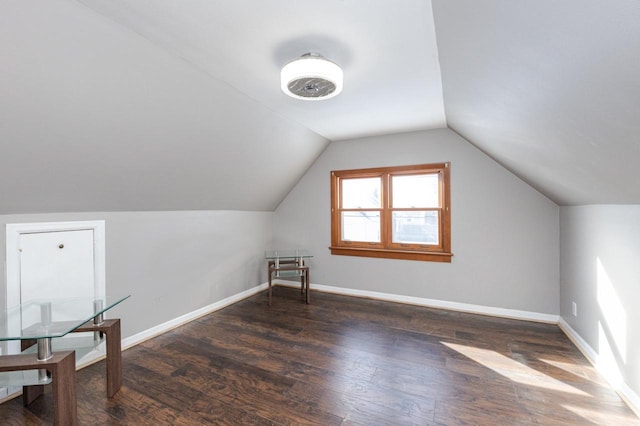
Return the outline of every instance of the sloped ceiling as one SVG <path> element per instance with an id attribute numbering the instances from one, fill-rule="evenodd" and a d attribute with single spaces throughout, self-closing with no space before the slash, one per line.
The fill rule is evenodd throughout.
<path id="1" fill-rule="evenodd" d="M 42 0 L 14 1 L 0 0 L 0 135 L 3 153 L 0 157 L 0 213 L 123 210 L 178 210 L 201 209 L 273 210 L 332 139 L 445 126 L 444 111 L 430 2 L 410 0 L 395 5 L 385 0 L 352 1 L 330 0 L 315 8 L 302 1 L 153 0 Z M 279 75 L 282 65 L 311 50 L 322 54 L 344 66 L 348 86 L 340 97 L 322 102 L 306 103 L 292 99 L 280 92 Z M 389 19 L 394 23 L 393 35 L 381 30 Z"/>
<path id="2" fill-rule="evenodd" d="M 594 1 L 557 1 L 426 0 L 328 0 L 315 4 L 299 0 L 156 0 L 149 2 L 134 0 L 0 0 L 0 213 L 208 209 L 273 210 L 331 140 L 448 126 L 560 204 L 601 203 L 640 203 L 639 140 L 640 128 L 640 11 L 636 0 Z M 345 73 L 345 91 L 337 97 L 323 102 L 300 102 L 287 97 L 279 90 L 279 71 L 285 63 L 312 50 L 342 65 Z"/>
<path id="3" fill-rule="evenodd" d="M 551 0 L 435 0 L 433 4 L 442 73 L 446 116 L 450 127 L 559 204 L 619 204 L 640 203 L 640 3 L 636 0 L 617 0 L 605 2 L 594 0 L 555 1 Z"/>
<path id="4" fill-rule="evenodd" d="M 214 79 L 223 81 L 240 92 L 284 116 L 331 140 L 342 139 L 376 134 L 446 126 L 431 2 L 422 0 L 404 0 L 400 2 L 385 0 L 326 0 L 316 4 L 298 0 L 269 0 L 262 2 L 255 0 L 156 0 L 149 2 L 134 0 L 77 0 L 105 17 L 140 35 L 165 52 L 183 59 Z M 337 98 L 323 102 L 303 102 L 290 99 L 282 93 L 279 82 L 280 70 L 288 62 L 308 52 L 319 53 L 343 67 L 346 81 L 344 92 Z"/>

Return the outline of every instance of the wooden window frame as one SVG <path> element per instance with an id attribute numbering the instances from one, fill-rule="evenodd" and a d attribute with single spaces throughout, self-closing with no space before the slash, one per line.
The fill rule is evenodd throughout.
<path id="1" fill-rule="evenodd" d="M 334 171 L 331 172 L 331 244 L 330 249 L 332 255 L 341 255 L 441 262 L 451 262 L 451 220 L 450 197 L 450 162 L 442 163 Z M 390 177 L 395 176 L 438 173 L 439 191 L 439 208 L 409 208 L 395 209 L 391 207 L 391 195 L 393 190 Z M 392 243 L 392 214 L 393 210 L 414 210 L 419 211 L 434 210 L 439 212 L 439 243 L 435 245 Z M 353 178 L 365 178 L 368 177 L 381 177 L 381 208 L 343 209 L 341 202 L 341 194 L 342 180 Z M 373 211 L 380 210 L 381 231 L 380 229 L 381 242 L 375 243 L 342 240 L 341 218 L 343 211 L 352 211 L 354 210 Z"/>

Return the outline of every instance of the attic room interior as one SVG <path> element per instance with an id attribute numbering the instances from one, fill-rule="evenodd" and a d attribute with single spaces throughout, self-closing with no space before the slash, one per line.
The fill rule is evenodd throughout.
<path id="1" fill-rule="evenodd" d="M 301 1 L 137 0 L 0 0 L 0 231 L 4 236 L 0 331 L 0 424 L 487 424 L 640 425 L 640 169 L 640 4 L 635 0 L 536 0 L 327 0 L 317 4 Z M 14 356 L 22 356 L 23 325 L 14 336 L 5 317 L 34 298 L 54 298 L 68 288 L 67 276 L 80 276 L 74 266 L 54 273 L 47 256 L 27 262 L 27 238 L 89 229 L 89 293 L 118 299 L 100 308 L 119 334 L 105 334 L 122 365 L 112 364 L 104 343 L 84 357 L 72 351 L 78 371 L 63 373 L 32 369 L 40 380 L 48 380 L 42 395 L 25 404 L 29 387 L 1 381 Z M 421 244 L 395 239 L 393 198 L 401 192 L 393 173 L 428 169 L 436 189 L 433 206 L 406 206 L 434 220 L 435 238 L 417 227 Z M 280 249 L 305 249 L 310 285 L 306 304 L 298 278 L 276 278 L 271 305 L 266 294 L 271 275 L 264 253 Z M 282 80 L 288 63 L 319 58 L 343 79 L 298 85 Z M 344 182 L 375 177 L 376 206 L 362 207 L 367 194 L 356 188 L 354 208 L 346 207 Z M 345 229 L 365 217 L 375 236 L 347 238 Z M 52 253 L 69 253 L 74 246 L 53 240 Z M 110 367 L 121 371 L 121 386 L 111 383 Z M 95 339 L 104 338 L 104 329 L 87 328 Z"/>

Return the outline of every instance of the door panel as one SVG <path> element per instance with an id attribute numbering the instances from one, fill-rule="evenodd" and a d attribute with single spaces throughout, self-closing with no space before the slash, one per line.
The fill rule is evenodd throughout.
<path id="1" fill-rule="evenodd" d="M 20 280 L 21 304 L 34 299 L 50 299 L 76 297 L 93 297 L 96 293 L 94 271 L 94 235 L 93 230 L 76 230 L 69 231 L 34 233 L 22 234 L 20 238 Z M 53 318 L 54 322 L 67 319 L 65 318 Z"/>

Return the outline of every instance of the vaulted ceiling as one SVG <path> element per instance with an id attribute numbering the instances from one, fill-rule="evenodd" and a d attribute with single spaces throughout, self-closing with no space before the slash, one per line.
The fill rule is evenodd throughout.
<path id="1" fill-rule="evenodd" d="M 450 127 L 559 204 L 619 204 L 640 203 L 640 2 L 633 0 L 615 0 L 604 2 L 597 0 L 525 0 L 511 1 L 437 0 L 433 2 L 443 82 L 446 117 Z"/>
<path id="2" fill-rule="evenodd" d="M 331 140 L 448 126 L 559 204 L 640 203 L 640 10 L 637 0 L 500 1 L 494 0 L 326 0 L 316 4 L 300 0 L 156 0 L 149 2 L 134 0 L 0 0 L 0 213 L 131 210 L 273 210 Z M 279 91 L 279 71 L 285 63 L 307 52 L 320 53 L 343 67 L 346 87 L 338 97 L 320 102 L 299 102 Z"/>

